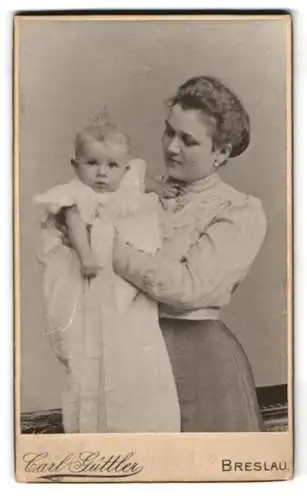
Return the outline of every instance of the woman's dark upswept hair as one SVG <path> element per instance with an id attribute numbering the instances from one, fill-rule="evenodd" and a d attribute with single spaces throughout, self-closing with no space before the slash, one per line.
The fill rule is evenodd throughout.
<path id="1" fill-rule="evenodd" d="M 169 102 L 170 108 L 177 104 L 184 109 L 189 109 L 201 111 L 212 125 L 213 132 L 212 134 L 213 148 L 221 148 L 227 145 L 231 145 L 230 157 L 237 157 L 248 147 L 250 140 L 250 122 L 249 117 L 242 104 L 236 95 L 216 78 L 204 76 L 199 76 L 190 79 L 180 86 L 174 95 L 170 98 Z"/>

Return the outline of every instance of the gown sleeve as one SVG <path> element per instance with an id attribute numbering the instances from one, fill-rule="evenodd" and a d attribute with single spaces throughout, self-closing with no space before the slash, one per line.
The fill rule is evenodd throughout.
<path id="1" fill-rule="evenodd" d="M 68 183 L 63 185 L 56 186 L 50 189 L 45 192 L 34 197 L 34 203 L 45 206 L 48 212 L 55 214 L 59 212 L 63 208 L 72 206 L 76 204 L 76 191 L 73 185 Z"/>

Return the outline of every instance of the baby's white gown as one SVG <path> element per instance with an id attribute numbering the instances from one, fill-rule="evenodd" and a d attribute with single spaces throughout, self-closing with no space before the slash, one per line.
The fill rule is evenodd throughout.
<path id="1" fill-rule="evenodd" d="M 112 267 L 114 224 L 121 236 L 138 248 L 153 253 L 158 249 L 161 242 L 158 217 L 158 202 L 155 195 L 145 195 L 141 188 L 145 162 L 134 160 L 119 189 L 113 193 L 96 193 L 76 179 L 65 185 L 58 186 L 36 197 L 35 202 L 46 206 L 49 220 L 43 227 L 40 257 L 44 265 L 44 295 L 48 324 L 47 332 L 56 355 L 66 366 L 66 386 L 63 396 L 63 419 L 65 432 L 81 433 L 90 432 L 180 432 L 180 414 L 173 374 L 165 344 L 159 325 L 157 303 L 115 274 Z M 91 245 L 102 267 L 97 276 L 89 282 L 81 276 L 79 260 L 74 250 L 63 244 L 61 232 L 57 230 L 52 220 L 52 215 L 73 204 L 77 205 L 84 222 L 91 225 Z"/>

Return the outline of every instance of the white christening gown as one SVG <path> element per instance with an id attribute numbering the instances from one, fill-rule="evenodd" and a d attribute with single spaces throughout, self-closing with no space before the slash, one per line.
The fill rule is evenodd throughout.
<path id="1" fill-rule="evenodd" d="M 56 355 L 66 367 L 66 386 L 63 392 L 63 420 L 65 432 L 75 433 L 120 432 L 180 432 L 180 413 L 174 379 L 165 343 L 159 325 L 157 303 L 113 272 L 112 262 L 114 227 L 125 240 L 141 250 L 154 253 L 159 248 L 161 241 L 158 213 L 158 201 L 155 195 L 147 195 L 142 192 L 142 181 L 144 173 L 144 162 L 134 159 L 118 190 L 113 193 L 97 193 L 77 179 L 36 196 L 34 201 L 47 207 L 47 221 L 42 226 L 40 258 L 44 266 L 43 288 L 47 320 L 47 332 Z M 79 260 L 75 251 L 63 243 L 63 235 L 57 228 L 54 217 L 61 209 L 73 205 L 77 206 L 84 222 L 90 229 L 91 245 L 102 267 L 96 277 L 89 281 L 81 276 Z"/>

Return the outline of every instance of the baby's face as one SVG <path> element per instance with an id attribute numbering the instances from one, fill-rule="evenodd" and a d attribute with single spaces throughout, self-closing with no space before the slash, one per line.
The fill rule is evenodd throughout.
<path id="1" fill-rule="evenodd" d="M 119 186 L 121 180 L 128 168 L 128 151 L 126 145 L 113 142 L 99 142 L 93 139 L 85 142 L 83 146 L 82 151 L 78 157 L 75 166 L 77 174 L 82 182 L 90 187 L 95 191 L 100 192 L 111 192 L 116 190 Z"/>

